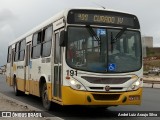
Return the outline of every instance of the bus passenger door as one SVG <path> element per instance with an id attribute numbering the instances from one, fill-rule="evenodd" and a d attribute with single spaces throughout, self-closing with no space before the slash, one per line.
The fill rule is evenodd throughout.
<path id="1" fill-rule="evenodd" d="M 24 89 L 25 87 L 25 93 L 28 94 L 29 94 L 29 87 L 30 73 L 30 59 L 31 53 L 30 55 L 31 51 L 31 42 L 29 42 L 28 44 L 27 42 L 26 49 L 25 62 L 25 76 L 24 74 L 25 78 L 25 81 L 24 86 L 25 84 Z"/>
<path id="2" fill-rule="evenodd" d="M 62 81 L 61 83 L 62 79 L 62 55 L 61 51 L 62 51 L 60 46 L 59 45 L 60 40 L 59 39 L 59 35 L 60 31 L 59 30 L 55 32 L 55 36 L 54 47 L 54 71 L 53 69 L 54 73 L 54 77 L 53 86 L 53 90 L 54 92 L 53 93 L 54 99 L 62 101 L 61 100 L 61 87 Z"/>

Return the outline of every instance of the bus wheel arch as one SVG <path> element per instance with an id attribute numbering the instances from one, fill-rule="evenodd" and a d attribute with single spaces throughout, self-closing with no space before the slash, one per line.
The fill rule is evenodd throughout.
<path id="1" fill-rule="evenodd" d="M 43 76 L 42 78 L 41 76 L 39 85 L 40 91 L 40 96 L 42 99 L 43 106 L 46 110 L 50 110 L 51 109 L 52 103 L 48 98 L 48 93 L 46 80 Z"/>

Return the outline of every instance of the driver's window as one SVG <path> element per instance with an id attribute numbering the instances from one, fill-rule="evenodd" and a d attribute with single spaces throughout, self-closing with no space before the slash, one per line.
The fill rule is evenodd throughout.
<path id="1" fill-rule="evenodd" d="M 122 38 L 121 37 L 118 49 L 121 51 L 119 52 L 126 54 L 124 55 L 129 55 L 133 57 L 135 57 L 135 36 L 131 36 L 129 37 L 127 36 Z"/>

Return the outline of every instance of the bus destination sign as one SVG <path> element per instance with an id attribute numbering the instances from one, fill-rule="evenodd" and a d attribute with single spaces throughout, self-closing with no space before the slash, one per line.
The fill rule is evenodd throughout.
<path id="1" fill-rule="evenodd" d="M 98 13 L 94 12 L 95 13 L 90 12 L 80 11 L 77 12 L 73 11 L 75 12 L 71 12 L 69 13 L 68 22 L 71 23 L 76 24 L 80 24 L 97 25 L 102 25 L 109 26 L 122 27 L 137 28 L 137 24 L 135 23 L 138 23 L 137 17 L 136 17 L 133 15 L 121 13 L 117 13 L 105 11 L 97 12 Z"/>
<path id="2" fill-rule="evenodd" d="M 125 25 L 133 25 L 134 23 L 133 24 L 133 20 L 132 18 L 122 17 L 110 15 L 105 15 L 91 14 L 84 14 L 79 13 L 75 14 L 75 22 L 83 22 L 98 23 L 103 23 L 110 24 Z"/>

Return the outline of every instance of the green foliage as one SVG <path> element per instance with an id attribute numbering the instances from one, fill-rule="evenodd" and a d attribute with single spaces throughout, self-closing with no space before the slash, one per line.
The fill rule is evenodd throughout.
<path id="1" fill-rule="evenodd" d="M 149 61 L 144 61 L 144 71 L 147 71 L 151 69 L 157 67 L 155 68 L 160 68 L 160 60 L 147 60 Z"/>
<path id="2" fill-rule="evenodd" d="M 156 57 L 154 56 L 160 56 L 160 48 L 146 48 L 147 57 L 154 57 L 152 56 Z"/>

